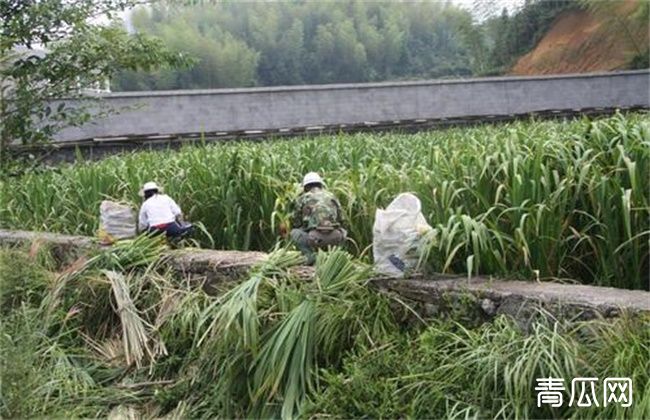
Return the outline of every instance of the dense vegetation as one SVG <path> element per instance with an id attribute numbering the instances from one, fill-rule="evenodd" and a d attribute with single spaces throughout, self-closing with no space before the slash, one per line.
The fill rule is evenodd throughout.
<path id="1" fill-rule="evenodd" d="M 141 152 L 115 156 L 99 162 L 82 162 L 2 181 L 0 217 L 1 227 L 94 235 L 98 228 L 98 207 L 105 197 L 139 204 L 138 191 L 143 182 L 156 179 L 179 203 L 191 221 L 204 223 L 206 233 L 198 236 L 203 245 L 217 248 L 270 250 L 279 239 L 280 226 L 288 224 L 291 202 L 298 192 L 301 175 L 312 170 L 321 171 L 330 189 L 340 197 L 351 241 L 348 249 L 360 256 L 371 243 L 375 208 L 386 206 L 399 192 L 412 191 L 421 198 L 425 217 L 434 228 L 427 251 L 428 267 L 439 272 L 468 272 L 522 276 L 526 278 L 563 279 L 628 288 L 648 289 L 648 239 L 650 235 L 650 199 L 647 183 L 650 166 L 650 127 L 645 114 L 620 115 L 595 121 L 584 119 L 568 122 L 519 122 L 505 125 L 460 128 L 409 135 L 391 134 L 356 134 L 260 143 L 243 143 L 189 147 L 180 151 Z"/>
<path id="2" fill-rule="evenodd" d="M 161 257 L 167 246 L 161 238 L 138 237 L 66 262 L 37 241 L 28 249 L 0 249 L 0 418 L 65 417 L 274 418 L 313 417 L 533 417 L 650 418 L 650 319 L 644 317 L 562 323 L 541 310 L 525 324 L 503 316 L 486 325 L 459 310 L 447 319 L 423 320 L 401 300 L 375 291 L 367 283 L 373 272 L 368 262 L 374 212 L 404 190 L 418 194 L 432 228 L 421 250 L 423 270 L 477 273 L 648 289 L 650 230 L 650 126 L 646 114 L 617 115 L 595 121 L 527 122 L 415 134 L 345 135 L 252 144 L 201 145 L 176 151 L 130 153 L 101 161 L 30 170 L 19 176 L 0 175 L 0 227 L 92 234 L 97 231 L 99 202 L 107 198 L 138 204 L 137 190 L 145 180 L 160 181 L 200 229 L 196 238 L 203 246 L 274 251 L 245 277 L 210 288 L 219 295 L 208 295 L 196 280 L 171 271 Z M 369 80 L 475 74 L 498 70 L 529 45 L 566 1 L 531 2 L 514 18 L 503 16 L 478 26 L 453 6 L 294 2 L 258 5 L 227 3 L 178 10 L 170 6 L 155 6 L 134 16 L 136 28 L 159 36 L 172 46 L 193 51 L 200 61 L 192 71 L 149 74 L 124 73 L 119 83 L 137 88 L 206 87 Z M 46 140 L 53 131 L 40 132 L 31 125 L 54 112 L 68 123 L 85 120 L 83 113 L 69 120 L 65 107 L 52 110 L 45 99 L 65 93 L 77 94 L 77 83 L 98 81 L 119 69 L 188 61 L 153 39 L 128 36 L 118 28 L 88 24 L 86 18 L 100 7 L 120 11 L 132 1 L 59 1 L 1 3 L 2 31 L 20 30 L 0 43 L 0 64 L 7 63 L 12 45 L 54 41 L 52 55 L 11 64 L 12 76 L 26 105 L 21 113 L 1 102 L 0 112 L 17 116 L 12 125 L 0 126 L 7 144 L 7 127 L 34 140 Z M 303 261 L 298 253 L 284 247 L 280 232 L 286 232 L 290 206 L 303 173 L 318 169 L 342 202 L 351 239 L 345 248 L 318 254 L 314 276 L 306 282 L 292 268 Z M 634 403 L 629 409 L 617 404 L 593 409 L 536 407 L 534 379 L 551 376 L 569 381 L 575 377 L 630 377 L 634 384 Z"/>
<path id="3" fill-rule="evenodd" d="M 564 322 L 555 323 L 542 320 L 532 325 L 529 331 L 523 333 L 511 319 L 500 317 L 492 323 L 469 329 L 454 321 L 433 321 L 422 333 L 397 336 L 373 347 L 363 347 L 345 360 L 343 369 L 332 369 L 323 373 L 327 387 L 315 397 L 313 403 L 306 411 L 310 415 L 326 414 L 338 418 L 475 418 L 647 418 L 650 414 L 650 393 L 648 389 L 650 364 L 644 357 L 650 355 L 650 333 L 647 321 L 619 320 L 572 324 Z M 634 371 L 634 384 L 646 384 L 634 389 L 634 409 L 625 410 L 613 405 L 581 409 L 569 408 L 566 400 L 562 408 L 537 407 L 532 385 L 541 375 L 562 378 L 586 377 L 605 378 L 615 373 L 625 377 Z"/>
<path id="4" fill-rule="evenodd" d="M 406 308 L 367 287 L 368 267 L 341 251 L 319 255 L 314 281 L 298 281 L 288 268 L 301 260 L 294 251 L 277 250 L 238 285 L 228 284 L 222 297 L 207 296 L 196 283 L 170 275 L 157 261 L 163 245 L 158 241 L 143 237 L 61 267 L 42 246 L 35 245 L 28 251 L 0 249 L 0 319 L 4 328 L 0 338 L 2 388 L 0 414 L 3 418 L 125 416 L 184 418 L 221 417 L 226 418 L 316 416 L 357 417 L 532 417 L 647 418 L 650 414 L 650 320 L 641 318 L 573 323 L 557 322 L 541 313 L 538 321 L 525 331 L 509 318 L 497 318 L 493 324 L 463 326 L 450 319 L 406 328 Z M 564 404 L 564 408 L 536 407 L 535 378 L 552 376 L 569 380 L 581 376 L 633 378 L 635 402 L 628 409 L 615 404 L 590 410 Z"/>
<path id="5" fill-rule="evenodd" d="M 133 12 L 129 24 L 136 32 L 159 36 L 169 47 L 188 52 L 199 60 L 190 70 L 165 70 L 153 73 L 124 72 L 113 81 L 113 90 L 145 90 L 187 88 L 206 88 L 376 81 L 412 78 L 433 78 L 477 75 L 505 72 L 516 58 L 533 47 L 559 12 L 569 7 L 582 7 L 576 0 L 529 1 L 522 9 L 509 15 L 505 10 L 501 15 L 477 22 L 467 10 L 442 2 L 290 2 L 256 3 L 219 2 L 189 6 L 175 2 L 162 2 Z"/>
<path id="6" fill-rule="evenodd" d="M 112 75 L 121 70 L 148 70 L 162 66 L 179 66 L 190 63 L 182 54 L 168 50 L 159 39 L 143 34 L 131 35 L 118 26 L 107 26 L 99 23 L 97 18 L 105 14 L 117 13 L 135 6 L 139 1 L 123 0 L 41 0 L 37 1 L 3 0 L 0 4 L 0 165 L 5 164 L 5 149 L 14 143 L 30 144 L 50 141 L 53 134 L 63 127 L 87 122 L 90 116 L 83 107 L 71 106 L 70 102 L 52 100 L 57 99 L 82 97 L 80 88 L 90 88 L 103 85 Z"/>

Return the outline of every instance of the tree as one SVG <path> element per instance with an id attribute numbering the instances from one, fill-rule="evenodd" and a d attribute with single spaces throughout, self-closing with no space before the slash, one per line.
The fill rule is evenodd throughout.
<path id="1" fill-rule="evenodd" d="M 283 74 L 286 78 L 280 81 L 281 84 L 303 84 L 302 65 L 302 61 L 304 57 L 304 36 L 303 23 L 295 18 L 290 28 L 281 37 L 279 43 L 279 52 L 283 55 L 279 60 L 283 65 Z"/>
<path id="2" fill-rule="evenodd" d="M 469 75 L 472 71 L 471 64 L 480 69 L 480 64 L 470 62 L 469 42 L 460 32 L 462 24 L 472 25 L 471 15 L 466 10 L 438 2 L 411 3 L 405 2 L 367 2 L 356 0 L 345 2 L 201 2 L 191 5 L 181 0 L 161 0 L 151 7 L 140 8 L 131 14 L 130 25 L 135 31 L 160 36 L 170 48 L 183 48 L 199 58 L 200 62 L 191 70 L 169 70 L 153 73 L 122 72 L 116 79 L 115 88 L 123 90 L 185 88 L 264 86 L 312 83 L 333 83 L 458 76 Z M 472 31 L 471 47 L 487 56 L 489 52 L 480 45 L 481 30 Z M 244 57 L 236 65 L 219 66 L 220 61 L 237 56 Z M 238 69 L 238 77 L 221 77 L 218 73 Z"/>
<path id="3" fill-rule="evenodd" d="M 488 64 L 489 57 L 485 34 L 483 32 L 483 27 L 473 23 L 471 16 L 464 16 L 460 17 L 458 28 L 459 33 L 464 45 L 467 49 L 469 54 L 469 60 L 473 75 L 485 75 L 489 67 Z"/>
<path id="4" fill-rule="evenodd" d="M 191 60 L 182 54 L 169 51 L 159 39 L 139 34 L 132 36 L 118 25 L 107 26 L 98 23 L 105 15 L 109 18 L 115 14 L 135 5 L 136 0 L 0 0 L 0 161 L 3 157 L 6 147 L 15 140 L 27 144 L 49 141 L 54 133 L 67 126 L 82 124 L 91 117 L 83 106 L 74 105 L 67 99 L 84 97 L 83 89 L 103 83 L 120 69 L 148 69 L 158 66 L 179 66 L 191 64 Z"/>

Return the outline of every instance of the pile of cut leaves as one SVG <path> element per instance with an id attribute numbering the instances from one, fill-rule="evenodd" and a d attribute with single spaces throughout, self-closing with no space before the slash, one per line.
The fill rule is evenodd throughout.
<path id="1" fill-rule="evenodd" d="M 59 269 L 44 250 L 31 249 L 31 256 L 18 250 L 2 250 L 2 308 L 4 331 L 1 344 L 3 352 L 3 376 L 2 417 L 57 416 L 96 416 L 136 414 L 150 416 L 296 417 L 308 398 L 319 389 L 319 369 L 340 365 L 347 350 L 361 342 L 367 345 L 399 329 L 388 298 L 365 287 L 371 270 L 342 250 L 319 254 L 313 280 L 299 279 L 290 268 L 304 261 L 297 252 L 279 248 L 222 296 L 210 296 L 195 284 L 166 270 L 161 258 L 167 246 L 157 238 L 139 237 Z"/>

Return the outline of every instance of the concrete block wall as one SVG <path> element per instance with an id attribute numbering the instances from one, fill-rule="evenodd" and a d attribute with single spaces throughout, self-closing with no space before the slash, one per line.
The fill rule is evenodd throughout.
<path id="1" fill-rule="evenodd" d="M 339 124 L 357 124 L 365 122 L 521 114 L 544 111 L 595 108 L 650 107 L 650 71 L 641 70 L 612 73 L 524 77 L 501 77 L 454 80 L 276 87 L 262 88 L 113 93 L 100 96 L 103 109 L 118 109 L 119 113 L 103 118 L 98 118 L 84 126 L 65 129 L 57 135 L 56 140 L 62 142 L 107 137 L 163 135 L 190 133 L 210 133 L 243 130 L 264 130 Z"/>

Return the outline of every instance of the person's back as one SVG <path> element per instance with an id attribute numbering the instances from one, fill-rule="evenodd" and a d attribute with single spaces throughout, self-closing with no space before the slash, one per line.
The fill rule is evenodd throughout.
<path id="1" fill-rule="evenodd" d="M 163 225 L 175 222 L 177 217 L 182 213 L 178 205 L 168 196 L 164 194 L 154 194 L 143 203 L 140 214 L 141 226 L 140 224 L 141 229 Z"/>
<path id="2" fill-rule="evenodd" d="M 182 223 L 182 213 L 180 208 L 172 198 L 162 193 L 156 183 L 152 182 L 148 182 L 143 187 L 141 191 L 144 201 L 141 207 L 139 215 L 139 225 L 140 231 L 144 231 L 155 234 L 164 232 L 169 237 L 181 237 L 185 236 L 191 232 L 192 225 L 187 223 Z"/>
<path id="3" fill-rule="evenodd" d="M 316 187 L 304 193 L 298 198 L 296 206 L 300 222 L 299 226 L 303 229 L 308 231 L 314 229 L 322 231 L 330 231 L 340 227 L 341 216 L 340 211 L 340 206 L 335 196 L 330 192 L 321 188 Z"/>
<path id="4" fill-rule="evenodd" d="M 345 240 L 347 233 L 342 227 L 342 216 L 339 202 L 333 194 L 326 190 L 323 180 L 317 173 L 312 172 L 304 176 L 303 187 L 304 191 L 295 202 L 291 237 L 303 254 L 307 259 L 307 264 L 312 264 L 316 261 L 314 250 L 339 245 Z"/>

